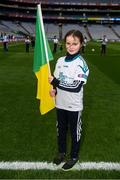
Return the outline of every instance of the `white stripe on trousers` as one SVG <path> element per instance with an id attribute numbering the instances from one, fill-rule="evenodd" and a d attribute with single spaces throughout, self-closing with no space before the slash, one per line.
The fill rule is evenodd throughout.
<path id="1" fill-rule="evenodd" d="M 77 127 L 77 142 L 80 140 L 82 128 L 81 126 L 82 124 L 81 120 L 81 116 L 82 112 L 80 110 L 78 113 Z"/>

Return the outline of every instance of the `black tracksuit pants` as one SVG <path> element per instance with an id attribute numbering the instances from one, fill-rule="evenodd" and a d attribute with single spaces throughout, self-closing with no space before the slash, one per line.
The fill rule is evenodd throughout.
<path id="1" fill-rule="evenodd" d="M 101 50 L 101 54 L 106 54 L 106 45 L 103 44 Z"/>
<path id="2" fill-rule="evenodd" d="M 68 110 L 57 109 L 57 129 L 58 145 L 58 149 L 59 153 L 66 153 L 67 149 L 67 141 L 66 143 L 67 137 L 68 127 L 70 128 L 71 138 L 71 154 L 70 152 L 71 158 L 78 158 L 79 148 L 80 144 L 81 128 L 81 122 L 80 115 L 81 117 L 81 112 L 77 111 L 66 111 Z"/>

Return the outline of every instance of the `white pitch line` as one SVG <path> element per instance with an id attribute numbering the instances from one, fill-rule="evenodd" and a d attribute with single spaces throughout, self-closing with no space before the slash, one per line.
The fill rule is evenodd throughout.
<path id="1" fill-rule="evenodd" d="M 0 161 L 0 169 L 9 170 L 41 170 L 45 169 L 50 170 L 54 170 L 54 171 L 59 170 L 63 167 L 61 166 L 65 163 L 61 163 L 59 166 L 52 164 L 54 163 L 42 162 L 30 162 L 24 161 L 6 162 L 2 161 L 1 163 Z M 76 163 L 74 167 L 73 166 L 72 170 L 113 170 L 120 171 L 120 163 L 118 162 L 83 162 L 79 163 L 80 162 Z"/>

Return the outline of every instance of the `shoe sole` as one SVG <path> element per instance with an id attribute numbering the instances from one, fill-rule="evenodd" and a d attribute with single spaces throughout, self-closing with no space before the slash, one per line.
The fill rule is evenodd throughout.
<path id="1" fill-rule="evenodd" d="M 72 168 L 66 169 L 62 168 L 63 171 L 67 171 L 75 169 L 74 168 L 74 167 L 79 160 L 71 167 Z"/>
<path id="2" fill-rule="evenodd" d="M 75 166 L 72 167 L 68 169 L 66 169 L 62 168 L 63 171 L 68 171 L 73 170 L 73 167 Z"/>

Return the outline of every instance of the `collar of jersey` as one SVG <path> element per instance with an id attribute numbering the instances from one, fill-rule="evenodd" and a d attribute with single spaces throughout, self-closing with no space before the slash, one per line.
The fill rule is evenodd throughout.
<path id="1" fill-rule="evenodd" d="M 76 58 L 80 56 L 80 52 L 78 52 L 72 55 L 68 53 L 67 54 L 65 58 L 65 61 L 68 62 L 75 60 Z"/>

